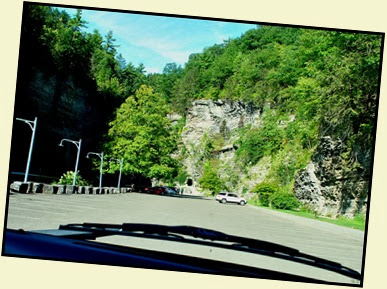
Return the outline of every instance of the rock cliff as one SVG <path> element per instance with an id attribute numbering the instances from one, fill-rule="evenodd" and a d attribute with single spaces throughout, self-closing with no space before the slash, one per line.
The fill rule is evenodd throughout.
<path id="1" fill-rule="evenodd" d="M 238 129 L 248 125 L 255 126 L 259 126 L 261 121 L 260 116 L 260 110 L 240 102 L 233 102 L 205 100 L 197 100 L 193 102 L 191 109 L 187 112 L 186 123 L 181 136 L 184 147 L 184 158 L 183 162 L 186 168 L 188 174 L 196 185 L 201 175 L 205 158 L 206 148 L 211 141 L 213 152 L 219 162 L 220 171 L 218 172 L 227 178 L 227 170 L 235 170 L 235 141 L 238 139 L 236 133 Z"/>
<path id="2" fill-rule="evenodd" d="M 302 170 L 298 174 L 295 180 L 294 191 L 297 198 L 320 214 L 335 217 L 339 215 L 345 215 L 351 217 L 357 213 L 361 213 L 365 212 L 367 204 L 367 198 L 369 190 L 369 180 L 365 178 L 364 172 L 359 172 L 355 170 L 348 170 L 342 155 L 344 151 L 344 146 L 341 141 L 335 141 L 330 137 L 323 137 L 320 141 L 314 154 L 308 165 Z"/>
<path id="3" fill-rule="evenodd" d="M 262 123 L 261 111 L 255 108 L 239 102 L 234 102 L 203 100 L 195 100 L 186 116 L 186 123 L 181 136 L 183 145 L 181 152 L 183 156 L 183 162 L 187 172 L 194 185 L 198 187 L 198 182 L 203 172 L 204 163 L 210 156 L 205 151 L 211 146 L 211 158 L 217 164 L 218 174 L 226 183 L 227 187 L 241 194 L 249 191 L 266 178 L 270 170 L 272 161 L 271 157 L 263 157 L 255 166 L 241 167 L 236 161 L 236 155 L 238 135 L 238 129 L 248 125 L 252 127 L 259 127 Z M 348 168 L 342 155 L 345 150 L 344 144 L 340 141 L 334 140 L 330 137 L 323 137 L 319 142 L 312 157 L 306 167 L 300 170 L 296 175 L 294 186 L 294 194 L 300 201 L 320 214 L 333 217 L 339 215 L 353 216 L 355 214 L 366 210 L 367 199 L 369 187 L 369 181 L 365 176 L 363 171 L 359 172 Z"/>
<path id="4" fill-rule="evenodd" d="M 35 67 L 20 71 L 22 77 L 18 78 L 18 85 L 15 100 L 15 117 L 34 120 L 34 117 L 38 117 L 38 121 L 31 163 L 30 174 L 51 178 L 38 180 L 49 182 L 58 177 L 68 170 L 74 170 L 76 154 L 76 146 L 67 143 L 63 148 L 57 146 L 62 138 L 77 140 L 82 139 L 81 158 L 79 168 L 82 174 L 90 170 L 91 162 L 84 159 L 85 153 L 89 150 L 96 150 L 101 137 L 100 131 L 104 129 L 105 115 L 102 103 L 91 83 L 76 82 L 71 74 L 62 74 L 52 70 Z M 31 135 L 30 129 L 23 123 L 15 122 L 12 135 L 12 144 L 10 172 L 24 172 Z"/>

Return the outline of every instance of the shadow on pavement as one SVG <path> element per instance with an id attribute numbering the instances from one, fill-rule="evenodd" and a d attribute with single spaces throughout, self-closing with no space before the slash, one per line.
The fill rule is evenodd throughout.
<path id="1" fill-rule="evenodd" d="M 196 195 L 184 194 L 179 194 L 171 196 L 166 195 L 162 195 L 154 194 L 143 192 L 131 192 L 134 193 L 142 194 L 146 195 L 150 195 L 163 197 L 178 198 L 183 198 L 199 200 L 204 200 L 209 201 L 214 200 L 214 197 L 208 197 Z"/>
<path id="2" fill-rule="evenodd" d="M 177 195 L 173 197 L 180 198 L 186 198 L 200 200 L 205 200 L 210 201 L 208 200 L 213 200 L 212 198 L 201 196 L 193 195 L 184 194 L 180 195 Z"/>

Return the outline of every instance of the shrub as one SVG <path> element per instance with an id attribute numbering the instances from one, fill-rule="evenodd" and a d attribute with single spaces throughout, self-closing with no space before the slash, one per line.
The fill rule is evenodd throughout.
<path id="1" fill-rule="evenodd" d="M 292 159 L 293 160 L 282 160 L 282 162 L 278 165 L 277 169 L 277 173 L 280 185 L 286 185 L 290 183 L 294 178 L 296 171 L 296 163 L 295 165 L 296 160 Z"/>
<path id="2" fill-rule="evenodd" d="M 248 187 L 244 186 L 242 190 L 242 195 L 245 195 L 248 191 Z"/>
<path id="3" fill-rule="evenodd" d="M 366 219 L 366 218 L 365 214 L 358 213 L 354 216 L 353 220 L 354 218 L 354 221 L 361 223 L 365 223 Z"/>
<path id="4" fill-rule="evenodd" d="M 299 210 L 301 212 L 311 213 L 311 214 L 315 212 L 315 211 L 312 206 L 311 206 L 307 204 L 301 204 Z"/>
<path id="5" fill-rule="evenodd" d="M 62 175 L 58 183 L 58 184 L 65 185 L 73 185 L 74 173 L 73 171 L 68 171 Z M 81 186 L 87 186 L 90 184 L 80 176 L 78 171 L 76 181 L 76 185 Z"/>
<path id="6" fill-rule="evenodd" d="M 246 129 L 241 130 L 241 134 L 240 138 L 237 143 L 239 147 L 236 152 L 236 155 L 239 160 L 246 164 L 256 164 L 262 157 L 266 155 L 270 155 L 278 151 L 282 147 L 283 137 L 283 133 L 281 129 L 277 126 L 275 122 L 267 121 L 264 126 L 260 128 Z"/>
<path id="7" fill-rule="evenodd" d="M 226 188 L 224 182 L 222 181 L 218 175 L 217 170 L 216 168 L 212 167 L 210 163 L 206 162 L 202 176 L 198 181 L 201 187 L 204 189 L 211 191 L 212 195 L 217 194 L 222 190 Z"/>
<path id="8" fill-rule="evenodd" d="M 276 209 L 292 210 L 300 206 L 300 204 L 298 200 L 293 194 L 289 193 L 279 192 L 275 192 L 270 198 L 270 202 L 272 207 Z"/>
<path id="9" fill-rule="evenodd" d="M 270 183 L 260 183 L 253 188 L 252 192 L 257 194 L 261 205 L 265 206 L 269 206 L 270 204 L 270 200 L 272 195 L 279 190 L 278 186 L 276 184 Z"/>
<path id="10" fill-rule="evenodd" d="M 183 168 L 179 169 L 178 174 L 175 178 L 174 181 L 175 181 L 181 185 L 184 185 L 186 183 L 188 176 L 187 172 L 183 169 L 181 169 Z"/>

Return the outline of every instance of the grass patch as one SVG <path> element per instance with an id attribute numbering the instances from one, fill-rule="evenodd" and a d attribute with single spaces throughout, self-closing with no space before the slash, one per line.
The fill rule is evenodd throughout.
<path id="1" fill-rule="evenodd" d="M 360 215 L 356 215 L 353 219 L 346 218 L 342 216 L 336 219 L 319 216 L 315 216 L 313 212 L 299 211 L 287 210 L 275 209 L 263 206 L 260 205 L 258 201 L 252 200 L 248 200 L 247 203 L 256 206 L 267 209 L 281 212 L 298 216 L 316 220 L 330 223 L 345 227 L 351 228 L 363 231 L 365 230 L 365 219 L 364 217 Z"/>

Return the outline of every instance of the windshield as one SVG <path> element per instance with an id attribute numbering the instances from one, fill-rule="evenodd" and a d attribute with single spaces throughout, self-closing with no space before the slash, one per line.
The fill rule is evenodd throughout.
<path id="1" fill-rule="evenodd" d="M 358 272 L 361 279 L 350 278 L 311 264 L 294 263 L 293 256 L 277 258 L 287 252 L 269 252 L 247 246 L 251 252 L 240 250 L 245 244 L 232 244 L 233 248 L 216 247 L 215 243 L 225 240 L 210 240 L 214 245 L 185 242 L 179 236 L 174 240 L 147 239 L 142 236 L 103 236 L 93 241 L 225 262 L 297 275 L 327 282 L 358 286 L 362 284 L 367 221 L 378 105 L 378 80 L 382 41 L 381 33 L 342 32 L 272 25 L 259 26 L 248 24 L 84 9 L 80 10 L 24 3 L 18 80 L 15 103 L 5 228 L 28 231 L 58 229 L 61 225 L 86 223 L 115 224 L 133 223 L 197 227 L 284 246 Z M 140 40 L 157 36 L 141 28 L 151 26 L 160 34 L 168 35 L 170 42 L 186 41 L 192 51 L 183 59 L 165 63 L 163 68 L 155 69 L 147 50 L 155 49 L 166 54 L 165 45 Z M 198 22 L 220 30 L 219 22 L 233 28 L 228 40 L 217 44 L 214 38 L 198 52 L 186 38 L 187 33 L 199 42 L 206 30 Z M 87 27 L 106 27 L 100 22 L 102 15 L 119 26 L 135 28 L 130 41 L 124 39 L 121 29 L 104 34 Z M 143 54 L 134 52 L 134 42 L 142 46 Z M 184 236 L 185 240 L 198 236 Z"/>

